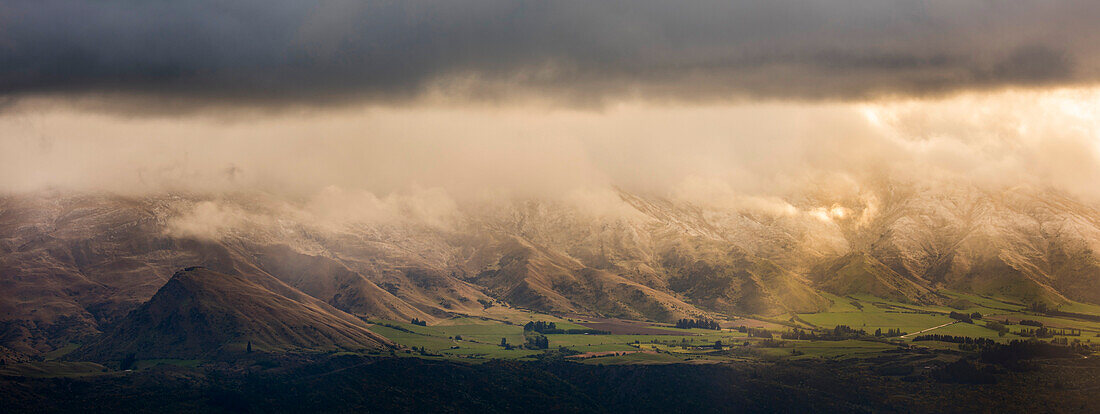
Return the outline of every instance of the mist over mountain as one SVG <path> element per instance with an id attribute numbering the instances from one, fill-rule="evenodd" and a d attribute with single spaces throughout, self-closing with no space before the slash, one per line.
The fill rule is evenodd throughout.
<path id="1" fill-rule="evenodd" d="M 1025 186 L 995 192 L 962 185 L 951 189 L 888 185 L 851 199 L 805 197 L 791 202 L 792 212 L 777 214 L 750 208 L 719 208 L 610 188 L 604 194 L 609 206 L 601 215 L 561 200 L 519 199 L 493 205 L 457 203 L 442 211 L 426 211 L 400 202 L 392 209 L 335 218 L 322 213 L 317 200 L 295 203 L 260 193 L 219 196 L 118 196 L 49 192 L 3 197 L 0 207 L 3 288 L 4 346 L 27 355 L 47 352 L 69 341 L 83 341 L 114 325 L 131 326 L 140 315 L 167 305 L 172 275 L 183 267 L 203 266 L 249 286 L 263 286 L 310 308 L 319 303 L 362 318 L 435 320 L 458 315 L 479 315 L 495 303 L 548 312 L 606 316 L 666 322 L 685 317 L 724 317 L 824 311 L 840 296 L 866 294 L 914 304 L 948 304 L 949 298 L 936 292 L 944 289 L 1055 307 L 1069 301 L 1100 303 L 1100 271 L 1096 251 L 1100 246 L 1100 210 L 1058 192 Z M 256 345 L 286 341 L 256 338 Z"/>
<path id="2" fill-rule="evenodd" d="M 586 0 L 264 0 L 4 0 L 0 2 L 0 412 L 521 412 L 1093 412 L 1100 400 L 1100 69 L 1100 3 L 1095 0 L 997 1 L 919 0 L 718 1 Z"/>
<path id="3" fill-rule="evenodd" d="M 1100 302 L 1096 249 L 1100 240 L 1095 179 L 1100 173 L 1093 136 L 1096 92 L 1068 91 L 1041 94 L 1015 91 L 992 96 L 964 95 L 944 100 L 825 105 L 761 104 L 684 110 L 633 104 L 599 113 L 497 108 L 370 109 L 365 113 L 254 115 L 232 120 L 210 117 L 121 119 L 54 108 L 35 114 L 8 113 L 0 121 L 14 139 L 0 140 L 0 283 L 10 294 L 0 298 L 3 346 L 21 356 L 40 354 L 107 333 L 156 294 L 179 269 L 195 266 L 250 280 L 277 280 L 326 305 L 362 319 L 442 321 L 458 315 L 485 315 L 488 307 L 505 305 L 547 312 L 658 321 L 755 315 L 777 318 L 826 310 L 846 295 L 868 295 L 916 305 L 949 305 L 941 289 L 1004 298 L 1028 307 Z"/>

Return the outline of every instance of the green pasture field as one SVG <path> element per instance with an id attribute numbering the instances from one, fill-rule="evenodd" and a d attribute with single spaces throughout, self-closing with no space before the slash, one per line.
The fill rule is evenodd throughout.
<path id="1" fill-rule="evenodd" d="M 671 355 L 662 353 L 633 353 L 619 356 L 611 356 L 582 359 L 577 362 L 588 364 L 613 365 L 636 364 L 658 364 L 679 363 L 684 361 L 682 356 Z"/>
<path id="2" fill-rule="evenodd" d="M 74 343 L 70 342 L 64 346 L 43 355 L 44 359 L 48 361 L 58 359 L 70 353 L 82 345 L 78 343 Z"/>
<path id="3" fill-rule="evenodd" d="M 964 311 L 968 313 L 979 312 L 983 314 L 1010 312 L 1019 312 L 1024 310 L 1025 306 L 1021 304 L 990 297 L 987 297 L 964 293 L 947 290 L 942 290 L 936 293 L 952 298 L 965 300 L 973 303 L 973 306 L 963 309 L 958 309 L 946 308 L 949 310 Z"/>
<path id="4" fill-rule="evenodd" d="M 899 343 L 912 343 L 910 338 L 901 339 L 825 341 L 782 340 L 779 335 L 790 328 L 778 324 L 791 325 L 791 317 L 800 326 L 810 324 L 819 329 L 830 329 L 840 324 L 872 333 L 876 330 L 900 329 L 908 335 L 954 321 L 946 315 L 953 311 L 969 313 L 979 312 L 986 316 L 999 315 L 1043 321 L 1048 324 L 1083 329 L 1082 340 L 1093 339 L 1100 330 L 1100 323 L 1065 317 L 1038 316 L 1020 304 L 994 298 L 941 290 L 939 294 L 965 305 L 965 309 L 900 303 L 875 297 L 858 295 L 844 297 L 823 293 L 833 303 L 826 312 L 794 314 L 775 318 L 747 315 L 742 317 L 768 322 L 775 339 L 783 342 L 780 348 L 761 347 L 761 340 L 733 330 L 677 329 L 664 324 L 649 323 L 649 327 L 667 330 L 670 335 L 626 335 L 546 334 L 551 350 L 565 348 L 579 353 L 608 351 L 657 350 L 658 354 L 638 353 L 619 356 L 603 356 L 584 359 L 580 362 L 607 364 L 684 362 L 685 357 L 694 362 L 742 360 L 748 358 L 837 358 L 842 359 L 872 357 L 897 348 Z M 522 349 L 525 339 L 522 325 L 530 321 L 555 322 L 560 329 L 583 329 L 581 324 L 590 320 L 580 316 L 564 317 L 495 305 L 480 315 L 459 317 L 438 321 L 429 326 L 418 326 L 406 322 L 380 321 L 370 329 L 404 346 L 419 348 L 416 352 L 401 356 L 418 356 L 421 348 L 434 358 L 480 360 L 498 358 L 531 359 L 545 351 Z M 989 319 L 979 319 L 973 324 L 957 323 L 923 333 L 987 338 L 1002 342 L 1022 338 L 1012 333 L 1022 329 L 1021 325 L 1009 325 L 1010 333 L 1002 337 L 996 331 L 983 327 Z M 1060 308 L 1068 312 L 1100 314 L 1099 306 L 1071 303 Z M 958 349 L 957 344 L 922 341 L 913 345 L 937 349 Z M 693 348 L 711 345 L 720 340 L 726 347 L 724 352 Z M 515 348 L 508 350 L 498 345 L 503 337 Z M 408 331 L 388 327 L 381 324 L 389 324 Z"/>
<path id="5" fill-rule="evenodd" d="M 539 321 L 554 322 L 560 329 L 584 329 L 585 327 L 572 322 L 566 317 L 555 316 L 523 309 L 513 308 L 502 306 L 494 306 L 483 311 L 483 314 L 471 317 L 462 317 L 440 321 L 433 325 L 468 324 L 477 323 L 473 321 L 483 322 L 511 324 L 521 326 L 531 321 Z"/>
<path id="6" fill-rule="evenodd" d="M 869 357 L 882 352 L 897 349 L 897 345 L 887 343 L 859 340 L 845 340 L 841 341 L 787 341 L 786 345 L 790 347 L 778 348 L 789 355 L 792 348 L 804 354 L 794 358 L 852 358 Z"/>
<path id="7" fill-rule="evenodd" d="M 945 315 L 913 313 L 904 313 L 896 311 L 879 310 L 873 310 L 850 312 L 827 312 L 807 314 L 798 314 L 799 318 L 821 328 L 828 329 L 840 325 L 846 325 L 854 329 L 862 329 L 872 334 L 876 329 L 888 330 L 896 327 L 906 333 L 912 333 L 936 326 L 951 322 L 950 318 Z"/>
<path id="8" fill-rule="evenodd" d="M 202 364 L 203 360 L 191 359 L 151 359 L 147 360 L 141 360 L 135 361 L 134 369 L 146 369 L 162 365 L 166 365 L 186 367 L 196 367 Z"/>
<path id="9" fill-rule="evenodd" d="M 859 303 L 857 300 L 850 298 L 843 297 L 825 292 L 821 292 L 821 294 L 832 302 L 831 306 L 825 312 L 859 312 L 863 310 L 852 303 L 854 302 Z M 859 306 L 864 306 L 861 302 Z"/>
<path id="10" fill-rule="evenodd" d="M 1014 339 L 1020 339 L 1022 338 L 1009 332 L 1003 337 L 999 336 L 998 332 L 985 327 L 986 321 L 976 320 L 974 324 L 962 323 L 958 323 L 926 332 L 920 335 L 927 335 L 934 334 L 960 336 L 964 336 L 976 338 L 986 338 L 1004 342 Z M 1010 329 L 1010 332 L 1014 330 Z"/>
<path id="11" fill-rule="evenodd" d="M 107 370 L 105 366 L 92 362 L 47 361 L 41 361 L 39 362 L 30 362 L 0 366 L 0 376 L 17 376 L 34 378 L 79 377 L 97 375 L 103 375 Z"/>
<path id="12" fill-rule="evenodd" d="M 1065 317 L 1061 317 L 1045 316 L 1033 314 L 1001 314 L 992 315 L 992 319 L 1000 320 L 1006 317 L 1013 319 L 1025 319 L 1039 321 L 1050 327 L 1063 327 L 1079 329 L 1083 331 L 1083 335 L 1095 335 L 1100 332 L 1100 322 L 1088 321 Z M 1009 325 L 1010 331 L 1015 332 L 1023 328 L 1036 328 L 1032 326 L 1022 326 L 1017 324 Z"/>
<path id="13" fill-rule="evenodd" d="M 1068 312 L 1088 314 L 1096 315 L 1100 315 L 1100 306 L 1096 305 L 1086 304 L 1075 302 L 1069 302 L 1071 303 L 1064 304 L 1058 307 L 1058 310 Z"/>
<path id="14" fill-rule="evenodd" d="M 522 349 L 519 347 L 525 342 L 522 327 L 500 323 L 493 325 L 481 323 L 473 324 L 425 326 L 420 326 L 392 321 L 381 322 L 397 326 L 412 332 L 406 332 L 379 324 L 371 326 L 371 330 L 401 345 L 425 349 L 430 353 L 463 358 L 503 358 L 508 359 L 523 358 L 540 352 Z M 500 346 L 501 338 L 506 338 L 507 342 L 516 348 L 509 350 Z M 461 335 L 461 340 L 451 339 Z"/>

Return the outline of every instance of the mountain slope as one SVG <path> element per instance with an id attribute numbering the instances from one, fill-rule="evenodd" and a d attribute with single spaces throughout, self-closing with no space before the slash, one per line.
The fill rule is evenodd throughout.
<path id="1" fill-rule="evenodd" d="M 223 274 L 202 268 L 189 268 L 175 274 L 149 301 L 132 312 L 98 340 L 76 351 L 75 355 L 94 360 L 118 359 L 133 352 L 138 359 L 171 358 L 194 358 L 221 352 L 243 351 L 249 341 L 255 350 L 268 351 L 305 350 L 348 350 L 377 349 L 389 344 L 388 340 L 368 330 L 366 323 L 302 293 L 272 278 Z"/>
<path id="2" fill-rule="evenodd" d="M 340 310 L 363 318 L 436 321 L 456 315 L 483 316 L 488 303 L 502 303 L 536 310 L 668 321 L 684 317 L 712 317 L 815 312 L 829 307 L 823 293 L 868 294 L 905 302 L 933 303 L 941 300 L 935 292 L 945 289 L 1055 306 L 1073 301 L 1100 303 L 1100 209 L 1049 189 L 1025 188 L 980 189 L 965 185 L 919 186 L 882 182 L 851 196 L 802 194 L 769 203 L 780 207 L 763 209 L 739 202 L 703 204 L 673 197 L 609 190 L 592 203 L 545 199 L 509 199 L 449 207 L 444 219 L 419 217 L 424 208 L 401 208 L 394 212 L 334 216 L 272 195 L 254 194 L 213 197 L 170 195 L 139 197 L 53 193 L 0 196 L 0 289 L 8 294 L 0 295 L 0 345 L 25 355 L 37 355 L 73 342 L 86 342 L 151 298 L 178 268 L 200 265 L 220 273 L 274 280 Z M 343 214 L 362 206 L 336 203 Z"/>
<path id="3" fill-rule="evenodd" d="M 819 287 L 828 292 L 842 296 L 856 294 L 862 294 L 891 299 L 901 302 L 916 303 L 935 303 L 938 299 L 932 294 L 931 290 L 915 281 L 907 279 L 868 254 L 864 253 L 853 253 L 824 264 L 813 276 Z"/>

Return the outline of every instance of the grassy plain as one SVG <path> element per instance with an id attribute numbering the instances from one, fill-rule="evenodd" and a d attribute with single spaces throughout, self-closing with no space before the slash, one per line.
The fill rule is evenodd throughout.
<path id="1" fill-rule="evenodd" d="M 693 329 L 675 329 L 666 324 L 644 323 L 646 334 L 548 334 L 549 349 L 575 353 L 629 351 L 634 353 L 603 355 L 581 359 L 585 363 L 604 363 L 608 364 L 724 361 L 759 358 L 770 359 L 834 359 L 871 358 L 911 343 L 912 338 L 869 338 L 837 341 L 781 340 L 780 334 L 792 328 L 826 330 L 842 324 L 872 334 L 877 330 L 899 329 L 907 334 L 938 327 L 923 334 L 939 334 L 991 339 L 1002 342 L 1023 338 L 1015 334 L 1023 326 L 1010 324 L 1010 333 L 1003 336 L 984 326 L 990 319 L 978 320 L 973 324 L 955 322 L 948 316 L 948 312 L 979 313 L 996 318 L 1040 320 L 1049 325 L 1083 329 L 1082 341 L 1090 341 L 1100 329 L 1100 323 L 1076 318 L 1045 316 L 1029 311 L 1021 304 L 995 298 L 945 291 L 940 291 L 952 306 L 907 304 L 869 296 L 840 296 L 825 294 L 833 303 L 825 312 L 792 314 L 767 317 L 744 315 L 750 321 L 763 321 L 775 338 L 769 342 L 729 328 L 719 330 Z M 477 316 L 441 320 L 430 326 L 418 326 L 403 322 L 381 321 L 370 329 L 403 345 L 425 351 L 430 356 L 452 359 L 535 358 L 545 351 L 522 348 L 525 340 L 522 325 L 529 321 L 553 321 L 562 329 L 584 329 L 582 324 L 605 323 L 610 320 L 578 316 L 551 315 L 525 310 L 496 306 Z M 1100 314 L 1100 307 L 1081 304 L 1071 304 L 1060 310 L 1070 312 Z M 917 344 L 927 348 L 958 349 L 957 344 L 923 341 Z M 501 337 L 515 347 L 510 350 L 500 346 Z M 714 348 L 716 340 L 723 344 L 721 351 Z M 736 319 L 724 326 L 739 326 Z"/>
<path id="2" fill-rule="evenodd" d="M 92 362 L 46 361 L 39 361 L 35 362 L 30 362 L 0 366 L 0 376 L 7 376 L 37 378 L 72 377 L 79 377 L 97 375 L 101 375 L 108 371 L 105 366 Z"/>

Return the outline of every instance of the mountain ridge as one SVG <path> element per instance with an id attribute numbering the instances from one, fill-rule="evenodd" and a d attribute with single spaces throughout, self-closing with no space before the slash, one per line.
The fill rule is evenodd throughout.
<path id="1" fill-rule="evenodd" d="M 173 195 L 140 197 L 99 194 L 26 194 L 0 197 L 0 286 L 13 294 L 0 299 L 0 346 L 33 355 L 96 336 L 148 300 L 179 268 L 200 265 L 221 273 L 255 276 L 277 281 L 342 311 L 363 318 L 434 321 L 457 315 L 479 315 L 495 302 L 542 311 L 666 321 L 682 318 L 809 313 L 829 308 L 827 295 L 874 294 L 902 302 L 937 303 L 945 300 L 934 292 L 945 289 L 1053 306 L 1071 301 L 1100 303 L 1100 210 L 1054 191 L 1013 187 L 996 193 L 987 190 L 890 187 L 846 198 L 794 197 L 786 209 L 769 213 L 748 207 L 696 205 L 686 201 L 614 190 L 604 214 L 557 200 L 504 200 L 490 207 L 460 206 L 442 221 L 406 216 L 380 221 L 317 221 L 318 212 L 301 209 L 272 196 L 213 197 Z M 205 233 L 179 233 L 180 223 L 187 229 L 204 229 Z"/>
<path id="2" fill-rule="evenodd" d="M 73 357 L 95 360 L 120 360 L 130 353 L 141 359 L 173 358 L 188 359 L 206 356 L 213 353 L 250 350 L 265 351 L 323 350 L 353 350 L 376 349 L 391 345 L 390 341 L 370 331 L 366 323 L 277 281 L 254 275 L 248 276 L 224 274 L 201 267 L 190 267 L 178 272 L 148 301 L 133 311 L 93 342 L 74 352 Z"/>

